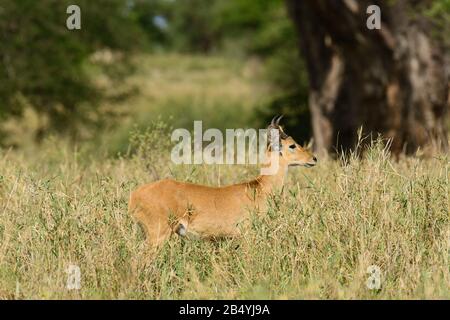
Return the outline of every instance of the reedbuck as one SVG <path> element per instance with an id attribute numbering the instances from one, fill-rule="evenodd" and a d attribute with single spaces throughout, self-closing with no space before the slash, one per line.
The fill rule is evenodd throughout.
<path id="1" fill-rule="evenodd" d="M 144 185 L 131 193 L 129 209 L 133 216 L 141 223 L 145 230 L 150 244 L 157 247 L 173 233 L 183 236 L 190 235 L 203 238 L 212 238 L 231 237 L 239 234 L 239 229 L 237 224 L 246 217 L 250 209 L 265 210 L 267 197 L 282 187 L 289 166 L 303 166 L 310 167 L 315 165 L 317 161 L 316 157 L 311 153 L 297 144 L 293 138 L 284 133 L 279 124 L 280 118 L 274 117 L 268 129 L 279 129 L 279 142 L 276 149 L 269 142 L 266 153 L 269 159 L 275 154 L 278 158 L 278 170 L 272 175 L 261 175 L 251 181 L 222 187 L 212 187 L 187 183 L 166 179 Z"/>

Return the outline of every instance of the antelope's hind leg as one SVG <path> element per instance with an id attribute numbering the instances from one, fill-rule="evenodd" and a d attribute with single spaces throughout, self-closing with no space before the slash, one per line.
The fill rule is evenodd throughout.
<path id="1" fill-rule="evenodd" d="M 143 227 L 146 235 L 147 241 L 152 247 L 157 248 L 161 246 L 170 236 L 172 232 L 167 220 L 155 215 L 147 214 L 146 215 L 146 211 L 138 210 L 134 215 L 139 224 Z"/>
<path id="2" fill-rule="evenodd" d="M 157 248 L 161 247 L 164 243 L 170 236 L 173 232 L 167 220 L 162 217 L 155 216 L 151 219 L 152 221 L 147 224 L 147 236 L 149 244 L 153 247 Z"/>

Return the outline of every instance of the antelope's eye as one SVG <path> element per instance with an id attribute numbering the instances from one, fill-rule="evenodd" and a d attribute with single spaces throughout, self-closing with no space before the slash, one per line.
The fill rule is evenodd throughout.
<path id="1" fill-rule="evenodd" d="M 294 144 L 290 145 L 289 146 L 290 149 L 295 149 L 296 147 L 296 145 Z"/>

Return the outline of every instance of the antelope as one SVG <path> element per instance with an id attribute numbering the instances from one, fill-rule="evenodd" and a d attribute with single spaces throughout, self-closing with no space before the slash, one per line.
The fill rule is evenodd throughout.
<path id="1" fill-rule="evenodd" d="M 261 175 L 250 181 L 222 187 L 212 187 L 166 179 L 143 185 L 130 194 L 129 210 L 134 217 L 143 227 L 146 232 L 147 238 L 151 246 L 158 247 L 172 234 L 208 239 L 239 236 L 238 223 L 245 219 L 251 210 L 255 209 L 260 212 L 266 209 L 267 198 L 271 196 L 276 190 L 281 190 L 289 167 L 294 166 L 313 167 L 317 162 L 316 157 L 309 151 L 297 144 L 295 140 L 284 132 L 279 123 L 282 116 L 273 118 L 268 128 L 279 130 L 279 143 L 275 149 L 269 142 L 265 153 L 270 159 L 274 152 L 278 159 L 278 170 L 272 175 Z"/>

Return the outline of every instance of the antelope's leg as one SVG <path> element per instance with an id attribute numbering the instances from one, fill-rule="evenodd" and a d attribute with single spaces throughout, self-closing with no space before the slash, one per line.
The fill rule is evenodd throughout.
<path id="1" fill-rule="evenodd" d="M 153 222 L 151 226 L 147 226 L 147 231 L 148 241 L 150 245 L 156 248 L 162 245 L 170 236 L 172 232 L 171 228 L 170 228 L 169 224 L 161 219 L 157 219 L 159 220 Z"/>
<path id="2" fill-rule="evenodd" d="M 146 234 L 148 243 L 154 247 L 158 247 L 169 237 L 171 233 L 171 229 L 169 225 L 167 220 L 161 215 L 155 214 L 150 213 L 148 209 L 139 207 L 134 210 L 133 214 L 136 219 L 144 229 Z"/>

